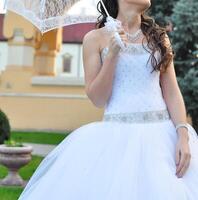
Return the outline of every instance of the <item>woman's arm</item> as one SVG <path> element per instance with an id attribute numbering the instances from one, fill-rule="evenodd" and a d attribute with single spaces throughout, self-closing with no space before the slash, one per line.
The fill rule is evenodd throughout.
<path id="1" fill-rule="evenodd" d="M 112 84 L 113 80 L 116 61 L 117 56 L 109 52 L 104 61 L 103 66 L 101 63 L 100 53 L 99 38 L 95 30 L 89 32 L 84 36 L 83 41 L 83 64 L 85 75 L 85 90 L 87 95 L 94 105 L 101 108 L 105 105 L 107 101 L 111 94 L 112 88 Z"/>
<path id="2" fill-rule="evenodd" d="M 160 82 L 162 90 L 163 95 L 172 120 L 175 125 L 175 126 L 179 123 L 187 123 L 186 110 L 184 100 L 179 87 L 176 77 L 176 76 L 173 59 L 171 63 L 168 67 L 166 72 L 160 74 Z M 177 174 L 180 176 L 182 176 L 187 168 L 189 164 L 190 156 L 190 152 L 188 142 L 189 139 L 188 134 L 188 130 L 184 127 L 180 127 L 177 131 L 179 140 L 177 145 L 176 152 Z M 166 41 L 168 45 L 170 45 L 170 41 L 168 37 L 168 35 Z"/>
<path id="3" fill-rule="evenodd" d="M 173 61 L 172 61 L 170 66 L 168 67 L 166 72 L 160 74 L 160 82 L 162 90 L 163 96 L 165 100 L 167 106 L 172 120 L 175 125 L 175 126 L 180 123 L 187 123 L 187 117 L 185 105 L 184 100 L 179 87 L 176 77 Z M 182 127 L 178 129 L 178 135 L 188 137 L 187 133 L 187 129 L 184 127 Z"/>
<path id="4" fill-rule="evenodd" d="M 98 32 L 96 34 L 96 30 L 94 30 L 89 32 L 84 36 L 83 43 L 83 63 L 85 75 L 85 90 L 89 98 L 93 103 L 95 106 L 100 107 L 104 107 L 110 96 L 111 96 L 113 80 L 114 78 L 115 67 L 117 60 L 117 54 L 118 54 L 120 50 L 120 46 L 117 44 L 116 40 L 113 35 L 110 38 L 109 43 L 109 47 L 108 52 L 104 60 L 103 64 L 101 63 L 100 52 L 100 42 L 101 34 L 100 36 Z M 126 36 L 123 36 L 124 32 L 123 29 L 121 29 L 118 31 L 121 37 L 124 42 L 126 41 Z"/>

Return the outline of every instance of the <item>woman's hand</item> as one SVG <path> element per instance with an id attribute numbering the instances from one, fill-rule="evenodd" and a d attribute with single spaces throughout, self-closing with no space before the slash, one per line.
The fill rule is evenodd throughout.
<path id="1" fill-rule="evenodd" d="M 178 178 L 182 177 L 188 168 L 190 163 L 190 159 L 191 157 L 189 145 L 188 141 L 189 141 L 187 129 L 181 129 L 179 133 L 178 134 L 178 141 L 176 147 L 176 166 L 177 166 L 176 170 L 176 174 L 178 177 Z"/>
<path id="2" fill-rule="evenodd" d="M 114 38 L 114 33 L 113 33 L 110 39 L 109 44 L 109 54 L 112 54 L 110 55 L 116 56 L 119 52 L 121 48 L 117 41 L 116 40 L 115 36 Z M 127 41 L 127 37 L 125 33 L 123 28 L 120 28 L 119 30 L 118 28 L 118 32 L 121 38 L 121 39 L 125 45 L 127 44 L 125 44 Z"/>

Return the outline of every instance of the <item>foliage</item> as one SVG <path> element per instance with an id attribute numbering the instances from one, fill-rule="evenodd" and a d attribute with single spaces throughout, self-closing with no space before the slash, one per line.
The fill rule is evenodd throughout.
<path id="1" fill-rule="evenodd" d="M 178 75 L 182 76 L 183 78 L 190 68 L 197 68 L 198 70 L 198 53 L 197 55 L 198 47 L 198 33 L 197 35 L 198 29 L 198 1 L 196 0 L 180 0 L 175 6 L 173 10 L 174 12 L 171 18 L 174 26 L 174 30 L 171 34 L 173 46 L 176 53 L 176 60 L 175 62 L 177 70 Z"/>
<path id="2" fill-rule="evenodd" d="M 10 139 L 6 141 L 5 140 L 4 144 L 9 147 L 22 147 L 25 145 L 21 144 L 23 143 L 17 142 L 14 140 Z"/>
<path id="3" fill-rule="evenodd" d="M 173 12 L 173 8 L 175 4 L 178 0 L 173 0 L 169 1 L 165 0 L 158 1 L 160 0 L 152 0 L 152 5 L 149 11 L 150 14 L 155 20 L 159 25 L 164 27 L 164 26 L 168 25 L 171 19 L 171 16 Z"/>
<path id="4" fill-rule="evenodd" d="M 198 129 L 198 33 L 198 0 L 179 0 L 175 6 L 173 10 L 174 12 L 171 17 L 174 26 L 174 30 L 171 34 L 172 41 L 174 50 L 176 54 L 175 61 L 175 66 L 176 72 L 178 76 L 178 81 L 185 100 L 188 113 L 192 116 L 193 125 L 197 131 Z"/>
<path id="5" fill-rule="evenodd" d="M 3 144 L 6 139 L 7 141 L 10 137 L 10 132 L 11 128 L 10 125 L 9 120 L 5 113 L 0 109 L 0 144 Z"/>

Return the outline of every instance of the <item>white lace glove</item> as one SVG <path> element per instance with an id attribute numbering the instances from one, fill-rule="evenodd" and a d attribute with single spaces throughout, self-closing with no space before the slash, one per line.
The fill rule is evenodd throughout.
<path id="1" fill-rule="evenodd" d="M 118 20 L 111 17 L 112 16 L 107 16 L 106 21 L 105 23 L 104 23 L 107 30 L 107 31 L 112 32 L 114 32 L 114 36 L 117 42 L 121 48 L 122 49 L 126 48 L 125 47 L 125 46 L 118 32 L 117 33 L 118 28 L 121 28 L 121 21 Z"/>

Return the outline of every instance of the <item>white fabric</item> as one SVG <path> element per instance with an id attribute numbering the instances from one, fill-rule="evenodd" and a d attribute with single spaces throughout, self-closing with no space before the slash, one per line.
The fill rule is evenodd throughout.
<path id="1" fill-rule="evenodd" d="M 19 200 L 84 200 L 198 200 L 198 138 L 193 127 L 188 124 L 189 128 L 189 141 L 191 153 L 191 162 L 189 168 L 182 178 L 178 178 L 175 174 L 176 170 L 175 159 L 175 150 L 177 139 L 177 134 L 172 119 L 159 122 L 139 123 L 107 122 L 103 121 L 95 121 L 84 125 L 76 129 L 67 137 L 52 151 L 48 155 L 41 163 L 29 181 Z M 149 54 L 145 51 L 141 53 L 134 53 L 120 52 L 116 68 L 112 95 L 108 103 L 105 108 L 106 113 L 130 112 L 137 111 L 160 110 L 166 108 L 159 85 L 159 72 L 150 73 L 151 66 L 150 63 L 146 66 L 146 62 Z M 107 48 L 103 50 L 102 56 L 103 62 L 107 52 Z M 140 50 L 142 47 L 135 45 L 130 46 L 136 46 Z"/>
<path id="2" fill-rule="evenodd" d="M 73 24 L 86 23 L 95 23 L 97 20 L 97 18 L 100 14 L 97 9 L 97 4 L 99 0 L 52 0 L 7 0 L 6 9 L 15 12 L 30 21 L 43 33 L 53 29 Z"/>
<path id="3" fill-rule="evenodd" d="M 160 72 L 156 72 L 150 73 L 152 70 L 151 62 L 147 64 L 150 54 L 145 50 L 141 44 L 131 44 L 127 46 L 131 52 L 120 51 L 119 58 L 117 62 L 116 71 L 116 75 L 114 79 L 112 94 L 109 100 L 109 102 L 106 106 L 105 113 L 114 112 L 136 112 L 154 110 L 158 110 L 167 108 L 163 98 L 161 88 L 159 84 L 159 80 Z M 102 54 L 102 59 L 107 52 L 108 48 L 105 48 Z M 139 53 L 135 53 L 134 46 L 139 51 Z"/>
<path id="4" fill-rule="evenodd" d="M 104 24 L 107 31 L 111 33 L 113 32 L 114 34 L 114 38 L 115 36 L 116 41 L 121 48 L 124 49 L 125 47 L 123 41 L 122 41 L 120 36 L 117 31 L 119 27 L 120 29 L 121 27 L 121 21 L 118 20 L 113 18 L 114 17 L 109 16 L 106 18 L 106 22 Z"/>
<path id="5" fill-rule="evenodd" d="M 7 10 L 10 10 L 24 17 L 31 22 L 43 33 L 53 29 L 74 24 L 87 23 L 96 23 L 98 18 L 102 14 L 97 11 L 97 4 L 100 0 L 58 0 L 54 1 L 48 0 L 7 0 L 6 7 Z M 112 32 L 116 31 L 118 27 L 121 27 L 121 21 L 115 19 L 110 16 L 108 16 L 106 20 L 105 25 L 108 31 Z M 118 39 L 119 43 L 122 41 Z"/>

